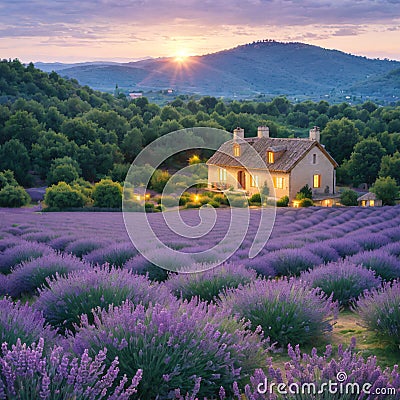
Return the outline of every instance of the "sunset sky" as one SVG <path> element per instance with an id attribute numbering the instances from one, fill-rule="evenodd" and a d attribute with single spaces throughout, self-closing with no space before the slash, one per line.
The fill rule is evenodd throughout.
<path id="1" fill-rule="evenodd" d="M 53 61 L 70 62 L 100 60 L 126 61 L 147 57 L 205 54 L 261 39 L 274 39 L 280 41 L 298 41 L 366 56 L 400 60 L 400 0 L 196 0 L 0 0 L 0 58 L 18 58 L 24 62 L 33 61 Z"/>

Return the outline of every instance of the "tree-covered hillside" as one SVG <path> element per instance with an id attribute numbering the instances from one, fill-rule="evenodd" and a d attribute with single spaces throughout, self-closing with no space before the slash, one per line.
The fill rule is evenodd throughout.
<path id="1" fill-rule="evenodd" d="M 378 176 L 392 176 L 400 183 L 398 168 L 400 153 L 400 106 L 380 107 L 369 101 L 355 107 L 346 103 L 330 105 L 327 101 L 292 103 L 282 97 L 277 97 L 269 102 L 241 101 L 227 101 L 207 96 L 198 100 L 185 96 L 178 97 L 162 108 L 141 97 L 131 102 L 122 95 L 117 97 L 80 86 L 76 81 L 62 79 L 55 72 L 48 74 L 35 69 L 33 65 L 24 66 L 18 60 L 10 61 L 3 60 L 0 64 L 0 171 L 9 169 L 13 171 L 18 182 L 27 186 L 42 180 L 50 184 L 60 181 L 70 182 L 80 178 L 93 182 L 109 176 L 115 181 L 123 181 L 130 164 L 142 148 L 158 137 L 175 130 L 197 126 L 208 126 L 232 131 L 237 126 L 243 127 L 249 136 L 255 135 L 259 125 L 269 125 L 271 136 L 286 137 L 292 136 L 307 137 L 309 128 L 315 125 L 320 126 L 322 131 L 322 141 L 341 165 L 338 172 L 339 182 L 358 184 L 364 182 L 372 184 Z"/>

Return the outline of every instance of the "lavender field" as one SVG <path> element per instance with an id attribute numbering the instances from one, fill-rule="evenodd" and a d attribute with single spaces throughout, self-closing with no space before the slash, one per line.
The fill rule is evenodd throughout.
<path id="1" fill-rule="evenodd" d="M 192 274 L 169 273 L 153 264 L 141 255 L 129 239 L 121 213 L 37 213 L 19 210 L 0 210 L 0 339 L 3 344 L 0 359 L 0 399 L 340 399 L 400 399 L 400 373 L 397 366 L 400 355 L 400 206 L 375 208 L 326 208 L 278 209 L 272 235 L 262 250 L 253 260 L 247 257 L 257 231 L 261 210 L 251 210 L 247 232 L 241 245 L 222 265 L 202 273 Z M 174 250 L 184 253 L 183 261 L 188 265 L 208 263 L 197 254 L 212 247 L 227 233 L 231 219 L 230 209 L 217 210 L 217 222 L 211 231 L 201 238 L 187 239 L 169 230 L 163 219 L 163 213 L 148 214 L 149 222 L 161 241 Z M 304 382 L 319 386 L 330 381 L 344 384 L 370 385 L 367 393 L 307 394 L 263 390 L 266 382 L 300 388 Z M 198 210 L 182 210 L 182 218 L 189 226 L 199 223 Z M 150 251 L 164 265 L 174 266 L 175 260 L 156 247 Z M 353 339 L 358 330 L 374 344 L 369 346 Z M 350 320 L 355 323 L 341 336 Z"/>

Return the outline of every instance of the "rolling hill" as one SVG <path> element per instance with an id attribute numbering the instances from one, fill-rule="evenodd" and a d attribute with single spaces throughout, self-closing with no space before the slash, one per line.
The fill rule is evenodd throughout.
<path id="1" fill-rule="evenodd" d="M 362 57 L 301 43 L 284 43 L 272 41 L 260 41 L 215 53 L 192 57 L 181 63 L 172 58 L 150 59 L 121 64 L 113 63 L 86 63 L 70 66 L 54 64 L 54 70 L 64 76 L 77 79 L 80 83 L 104 91 L 113 91 L 116 85 L 126 91 L 147 91 L 171 88 L 179 92 L 230 97 L 253 97 L 259 95 L 285 95 L 302 99 L 338 98 L 348 96 L 361 96 L 382 101 L 400 100 L 400 93 L 397 82 L 400 62 Z"/>

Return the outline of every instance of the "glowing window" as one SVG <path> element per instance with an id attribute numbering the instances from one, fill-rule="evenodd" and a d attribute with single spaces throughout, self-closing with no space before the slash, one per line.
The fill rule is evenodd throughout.
<path id="1" fill-rule="evenodd" d="M 369 205 L 373 207 L 375 204 L 374 200 L 370 200 L 369 203 Z"/>
<path id="2" fill-rule="evenodd" d="M 274 188 L 281 189 L 283 189 L 284 185 L 284 178 L 282 177 L 274 177 L 273 180 Z"/>
<path id="3" fill-rule="evenodd" d="M 273 162 L 274 164 L 274 152 L 270 151 L 268 151 L 267 154 L 268 159 L 268 163 L 272 164 Z"/>
<path id="4" fill-rule="evenodd" d="M 227 173 L 226 169 L 222 168 L 219 168 L 219 181 L 225 182 L 227 179 Z"/>
<path id="5" fill-rule="evenodd" d="M 240 146 L 236 144 L 233 147 L 234 156 L 237 157 L 241 156 L 240 155 Z"/>
<path id="6" fill-rule="evenodd" d="M 258 187 L 259 185 L 259 177 L 256 175 L 251 175 L 251 187 Z"/>
<path id="7" fill-rule="evenodd" d="M 320 188 L 321 186 L 321 175 L 319 174 L 315 174 L 313 177 L 313 187 L 316 188 Z"/>

